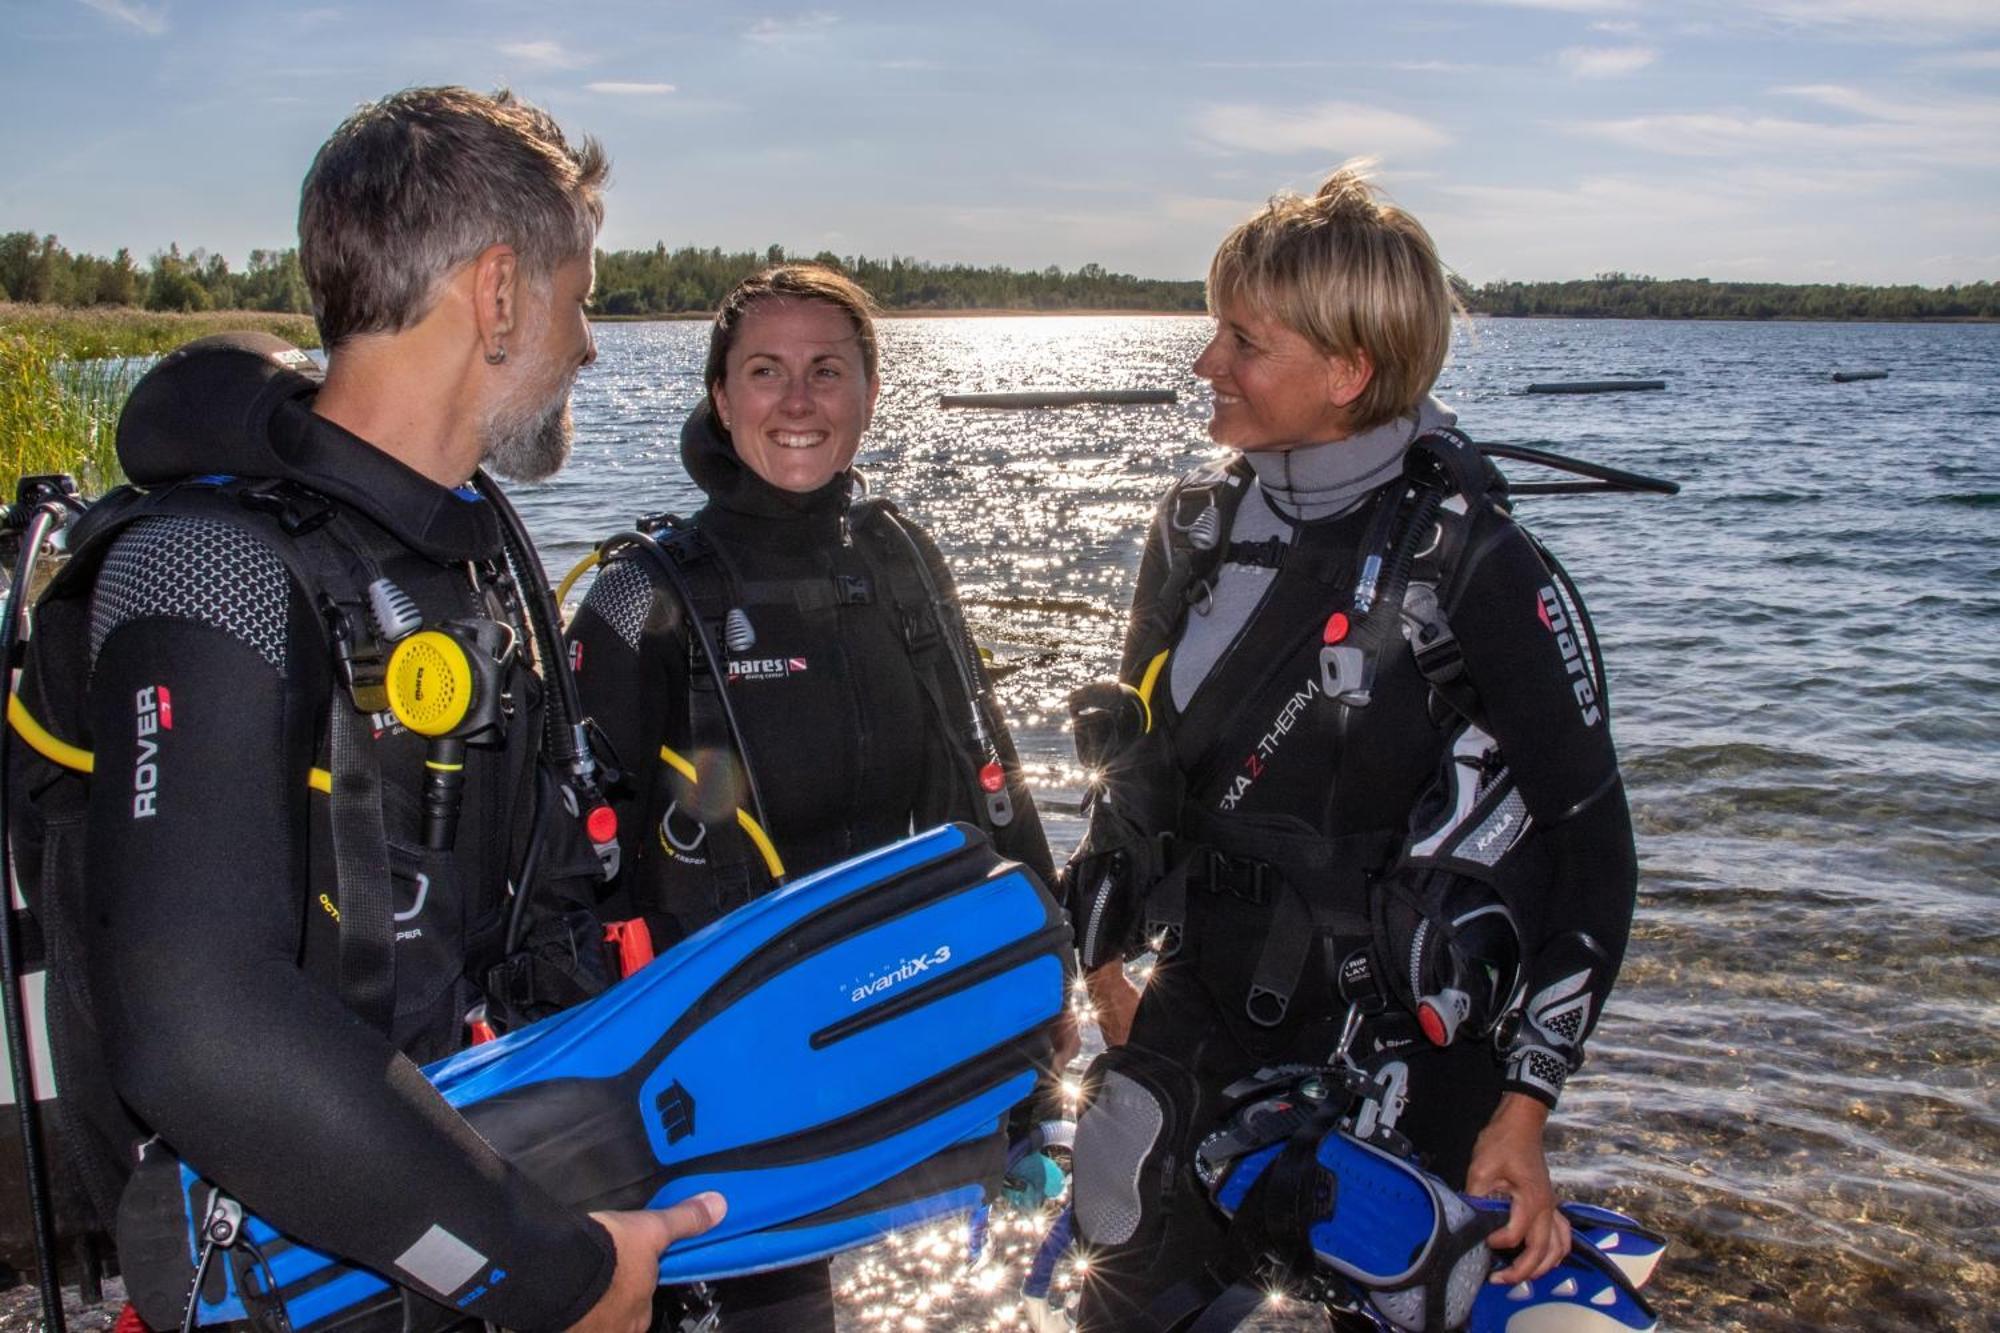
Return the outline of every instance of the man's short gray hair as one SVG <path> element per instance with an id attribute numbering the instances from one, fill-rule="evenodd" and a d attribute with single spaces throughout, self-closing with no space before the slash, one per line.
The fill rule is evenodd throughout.
<path id="1" fill-rule="evenodd" d="M 572 147 L 550 115 L 502 90 L 489 96 L 456 86 L 401 91 L 358 110 L 323 144 L 304 181 L 299 216 L 300 260 L 323 343 L 330 350 L 354 335 L 396 332 L 421 320 L 430 311 L 444 276 L 498 242 L 514 247 L 528 276 L 546 276 L 565 261 L 590 253 L 603 214 L 601 195 L 609 164 L 597 140 L 586 137 Z"/>

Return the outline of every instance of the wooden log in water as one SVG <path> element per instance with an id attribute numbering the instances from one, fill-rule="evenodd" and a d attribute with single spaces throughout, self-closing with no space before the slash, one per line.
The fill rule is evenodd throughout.
<path id="1" fill-rule="evenodd" d="M 1631 379 L 1533 383 L 1527 387 L 1526 392 L 1532 394 L 1588 394 L 1633 391 L 1664 390 L 1666 386 L 1665 380 Z"/>
<path id="2" fill-rule="evenodd" d="M 1859 381 L 1886 379 L 1890 373 L 1886 370 L 1874 369 L 1834 371 L 1831 375 L 1831 381 L 1835 383 L 1845 383 Z"/>
<path id="3" fill-rule="evenodd" d="M 939 399 L 942 407 L 1017 409 L 1044 407 L 1063 407 L 1088 404 L 1132 405 L 1173 404 L 1178 400 L 1174 389 L 1064 389 L 945 394 Z"/>

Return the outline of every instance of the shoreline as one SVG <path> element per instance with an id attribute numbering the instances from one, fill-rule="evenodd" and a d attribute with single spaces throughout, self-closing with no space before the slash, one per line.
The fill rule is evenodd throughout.
<path id="1" fill-rule="evenodd" d="M 1902 325 L 2000 325 L 2000 317 L 1960 316 L 1881 318 L 1810 316 L 1772 316 L 1684 315 L 1662 316 L 1623 314 L 1518 314 L 1471 311 L 1466 316 L 1476 320 L 1558 320 L 1598 322 L 1773 324 Z M 1072 317 L 1170 318 L 1209 318 L 1205 311 L 1102 308 L 1052 309 L 973 308 L 885 309 L 876 311 L 877 320 L 936 318 L 1049 318 Z M 635 315 L 590 315 L 591 324 L 681 323 L 713 320 L 714 312 L 690 311 Z"/>
<path id="2" fill-rule="evenodd" d="M 882 320 L 928 318 L 1114 317 L 1206 317 L 1205 311 L 1104 308 L 1045 309 L 1019 308 L 954 307 L 950 308 L 878 309 L 874 317 Z M 595 324 L 709 321 L 714 318 L 714 311 L 688 311 L 632 315 L 609 315 L 593 314 L 588 318 Z"/>

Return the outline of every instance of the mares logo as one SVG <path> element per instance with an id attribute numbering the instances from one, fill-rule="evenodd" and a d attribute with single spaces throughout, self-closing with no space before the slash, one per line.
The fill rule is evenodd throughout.
<path id="1" fill-rule="evenodd" d="M 763 659 L 732 659 L 727 662 L 728 678 L 731 682 L 781 679 L 806 672 L 808 668 L 807 658 L 802 657 Z"/>
<path id="2" fill-rule="evenodd" d="M 1258 741 L 1220 801 L 1220 808 L 1225 811 L 1233 811 L 1264 771 L 1268 760 L 1273 757 L 1284 739 L 1296 725 L 1308 706 L 1324 692 L 1318 678 L 1312 678 L 1284 702 L 1267 731 Z"/>
<path id="3" fill-rule="evenodd" d="M 1578 706 L 1583 724 L 1587 727 L 1597 725 L 1602 719 L 1594 681 L 1563 603 L 1552 585 L 1544 585 L 1538 592 L 1538 616 L 1541 622 L 1554 636 Z"/>
<path id="4" fill-rule="evenodd" d="M 161 732 L 173 730 L 171 694 L 167 686 L 148 686 L 135 693 L 136 760 L 134 769 L 132 810 L 134 819 L 153 817 L 157 812 L 156 801 L 160 779 L 159 765 L 160 743 L 155 737 Z"/>
<path id="5" fill-rule="evenodd" d="M 897 966 L 877 974 L 863 982 L 853 985 L 850 991 L 850 1002 L 858 1004 L 871 996 L 882 993 L 903 982 L 950 962 L 952 955 L 949 946 L 940 946 L 929 953 L 917 957 L 902 959 Z"/>

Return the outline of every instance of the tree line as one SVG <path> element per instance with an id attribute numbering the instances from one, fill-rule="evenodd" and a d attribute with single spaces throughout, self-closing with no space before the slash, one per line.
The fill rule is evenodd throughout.
<path id="1" fill-rule="evenodd" d="M 131 306 L 158 311 L 192 312 L 219 308 L 299 313 L 309 312 L 310 303 L 295 250 L 251 250 L 246 270 L 233 271 L 224 256 L 197 248 L 184 255 L 177 244 L 153 255 L 143 269 L 123 247 L 110 258 L 70 253 L 55 236 L 13 231 L 0 236 L 0 299 L 68 307 Z"/>
<path id="2" fill-rule="evenodd" d="M 902 257 L 838 256 L 827 250 L 811 256 L 789 254 L 776 244 L 763 251 L 725 252 L 718 247 L 668 249 L 662 242 L 651 249 L 598 253 L 596 307 L 606 315 L 659 315 L 713 310 L 736 282 L 763 267 L 790 259 L 809 260 L 838 268 L 863 286 L 887 310 L 963 309 L 1197 311 L 1204 309 L 1203 286 L 1198 282 L 1147 279 L 1109 271 L 1093 262 L 1068 272 L 1053 265 L 1039 270 L 1014 270 L 1003 266 L 943 265 Z"/>
<path id="3" fill-rule="evenodd" d="M 1578 318 L 1915 321 L 1919 320 L 2000 320 L 2000 284 L 1989 282 L 1941 287 L 1713 282 L 1707 279 L 1663 279 L 1612 272 L 1589 279 L 1560 282 L 1492 282 L 1477 288 L 1460 286 L 1461 301 L 1475 313 L 1500 316 L 1536 316 Z"/>
<path id="4" fill-rule="evenodd" d="M 1566 282 L 1491 282 L 1478 287 L 1453 279 L 1460 301 L 1474 314 L 1581 318 L 1885 320 L 2000 319 L 2000 284 L 1989 282 L 1943 287 L 1715 282 L 1705 279 L 1666 280 L 1613 272 Z M 311 308 L 295 249 L 250 251 L 247 267 L 236 272 L 220 254 L 173 245 L 140 266 L 125 248 L 109 258 L 71 253 L 53 236 L 20 231 L 0 235 L 0 299 L 64 306 L 136 306 L 163 312 L 242 309 L 304 314 Z M 859 282 L 888 310 L 1010 309 L 1199 312 L 1205 308 L 1202 282 L 1138 278 L 1088 263 L 1074 270 L 938 264 L 902 257 L 839 256 L 825 250 L 809 258 L 838 268 Z M 781 246 L 738 252 L 688 246 L 670 250 L 661 242 L 650 249 L 598 252 L 594 314 L 640 317 L 710 312 L 737 281 L 764 266 L 791 258 Z"/>

